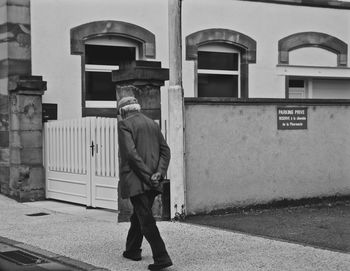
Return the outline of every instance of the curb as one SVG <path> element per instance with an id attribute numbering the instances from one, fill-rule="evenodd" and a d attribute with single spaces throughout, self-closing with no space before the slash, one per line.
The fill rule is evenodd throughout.
<path id="1" fill-rule="evenodd" d="M 104 268 L 95 266 L 81 261 L 77 260 L 71 258 L 47 251 L 37 247 L 20 242 L 4 237 L 0 236 L 0 243 L 16 248 L 23 250 L 29 253 L 32 253 L 48 260 L 62 264 L 68 267 L 72 267 L 73 268 L 77 271 L 111 271 L 108 269 Z"/>

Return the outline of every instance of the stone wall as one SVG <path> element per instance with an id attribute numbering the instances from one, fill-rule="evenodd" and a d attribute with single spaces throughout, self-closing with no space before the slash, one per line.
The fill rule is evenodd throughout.
<path id="1" fill-rule="evenodd" d="M 0 0 L 0 14 L 5 16 L 0 16 L 0 139 L 0 193 L 14 198 L 20 201 L 26 201 L 43 199 L 45 188 L 42 155 L 42 106 L 41 97 L 46 87 L 46 82 L 43 82 L 41 77 L 31 75 L 31 46 L 30 23 L 30 0 Z"/>
<path id="2" fill-rule="evenodd" d="M 9 125 L 10 121 L 9 114 L 9 88 L 13 83 L 15 75 L 29 75 L 31 72 L 31 65 L 30 61 L 31 57 L 30 42 L 30 4 L 29 0 L 0 0 L 0 83 L 0 193 L 5 194 L 10 194 L 9 184 L 10 168 L 10 159 L 9 140 L 10 136 Z"/>
<path id="3" fill-rule="evenodd" d="M 9 121 L 8 106 L 8 96 L 6 95 L 0 94 L 0 193 L 8 193 L 8 184 L 7 180 L 9 177 L 9 136 L 8 125 Z"/>
<path id="4" fill-rule="evenodd" d="M 46 82 L 43 82 L 41 76 L 32 76 L 28 77 L 18 77 L 15 83 L 10 90 L 10 125 L 9 130 L 10 138 L 9 142 L 10 152 L 10 164 L 9 195 L 20 201 L 31 201 L 45 199 L 45 189 L 42 148 L 42 96 L 45 89 L 46 91 Z"/>

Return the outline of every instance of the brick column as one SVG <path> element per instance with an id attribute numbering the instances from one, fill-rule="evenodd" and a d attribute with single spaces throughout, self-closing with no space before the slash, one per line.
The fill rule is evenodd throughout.
<path id="1" fill-rule="evenodd" d="M 31 54 L 30 31 L 30 0 L 0 0 L 0 88 L 0 193 L 10 195 L 9 181 L 10 175 L 10 135 L 9 126 L 10 118 L 9 113 L 10 107 L 9 90 L 16 80 L 16 76 L 21 75 L 31 75 Z"/>
<path id="2" fill-rule="evenodd" d="M 9 188 L 9 195 L 17 200 L 22 202 L 29 201 L 41 200 L 45 198 L 45 182 L 43 165 L 42 134 L 42 96 L 46 88 L 46 82 L 42 81 L 42 77 L 38 76 L 30 76 L 26 77 L 20 76 L 10 90 L 10 117 L 9 134 L 10 138 L 9 143 L 10 165 Z"/>
<path id="3" fill-rule="evenodd" d="M 116 84 L 116 95 L 117 101 L 126 96 L 133 96 L 137 98 L 141 106 L 143 113 L 161 124 L 160 88 L 169 77 L 169 70 L 161 68 L 161 63 L 153 61 L 135 61 L 119 68 L 120 70 L 112 72 L 112 79 Z M 163 200 L 162 196 L 158 196 L 155 200 L 153 211 L 155 216 L 159 218 L 167 219 L 171 218 L 169 212 L 163 206 L 164 198 L 169 197 L 169 193 L 168 184 L 164 184 L 164 190 L 168 192 L 168 193 L 163 194 Z M 119 214 L 119 220 L 122 221 L 129 217 L 129 216 L 132 211 L 132 207 L 128 200 L 122 200 L 119 192 L 118 198 Z"/>

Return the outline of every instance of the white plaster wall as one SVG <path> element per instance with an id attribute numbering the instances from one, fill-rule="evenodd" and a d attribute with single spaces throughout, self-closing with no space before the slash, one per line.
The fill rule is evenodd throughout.
<path id="1" fill-rule="evenodd" d="M 330 80 L 322 79 L 324 80 L 314 79 L 312 83 L 313 89 L 312 94 L 313 98 L 320 98 L 324 99 L 331 98 L 339 98 L 337 99 L 345 98 L 350 99 L 350 80 Z"/>
<path id="2" fill-rule="evenodd" d="M 245 34 L 257 41 L 257 64 L 249 64 L 249 96 L 253 98 L 260 97 L 284 98 L 285 92 L 285 87 L 284 76 L 277 76 L 275 68 L 278 62 L 278 40 L 295 33 L 309 31 L 322 32 L 336 37 L 349 44 L 350 42 L 350 20 L 349 11 L 345 10 L 273 4 L 254 2 L 248 2 L 236 0 L 222 0 L 218 1 L 206 0 L 187 0 L 183 2 L 183 39 L 185 43 L 186 36 L 200 30 L 212 28 L 225 28 L 234 30 Z M 183 49 L 184 63 L 183 61 L 184 76 L 183 80 L 184 84 L 185 96 L 190 97 L 194 96 L 194 68 L 193 61 L 185 61 L 185 45 L 184 43 Z M 310 61 L 307 60 L 309 55 L 306 50 L 299 59 L 303 59 L 305 63 L 312 62 L 314 55 L 310 56 Z"/>
<path id="3" fill-rule="evenodd" d="M 231 207 L 243 206 L 266 203 L 271 201 L 285 199 L 295 199 L 350 194 L 350 127 L 349 123 L 350 115 L 350 106 L 335 106 L 305 105 L 308 109 L 308 128 L 304 130 L 277 130 L 277 105 L 187 105 L 185 118 L 186 122 L 185 136 L 186 148 L 186 204 L 188 213 L 193 214 Z"/>
<path id="4" fill-rule="evenodd" d="M 300 49 L 290 51 L 289 56 L 289 65 L 315 66 L 336 67 L 337 65 L 337 54 L 321 48 L 309 47 L 306 47 L 302 48 L 298 48 Z"/>
<path id="5" fill-rule="evenodd" d="M 48 89 L 43 98 L 43 103 L 58 103 L 58 119 L 81 117 L 81 67 L 80 56 L 70 54 L 70 29 L 84 23 L 101 20 L 119 20 L 135 24 L 145 28 L 154 33 L 156 37 L 156 59 L 162 62 L 163 67 L 168 67 L 168 18 L 167 1 L 161 0 L 44 0 L 31 0 L 32 62 L 33 75 L 42 75 L 48 83 Z M 283 98 L 285 94 L 285 87 L 284 76 L 276 75 L 276 65 L 278 61 L 278 40 L 291 34 L 299 32 L 312 31 L 327 33 L 350 44 L 350 18 L 347 10 L 306 7 L 240 1 L 236 0 L 220 0 L 220 4 L 211 0 L 187 0 L 182 2 L 183 8 L 182 15 L 183 23 L 182 27 L 183 39 L 183 81 L 185 96 L 194 97 L 194 78 L 195 74 L 193 61 L 185 61 L 185 40 L 186 36 L 196 31 L 210 28 L 227 28 L 246 34 L 257 41 L 257 64 L 249 64 L 249 97 L 274 97 Z M 317 49 L 310 55 L 310 48 L 292 55 L 292 62 L 296 59 L 303 60 L 303 64 L 313 63 L 313 59 L 325 59 L 325 53 Z M 163 119 L 166 119 L 167 99 L 167 87 L 162 87 L 162 95 Z M 331 60 L 333 56 L 329 56 L 326 61 Z"/>
<path id="6" fill-rule="evenodd" d="M 79 55 L 70 55 L 70 29 L 76 26 L 93 21 L 108 20 L 112 20 L 123 21 L 138 25 L 154 33 L 156 37 L 156 60 L 161 61 L 163 67 L 168 67 L 168 34 L 167 1 L 159 0 L 67 0 L 31 0 L 31 20 L 32 42 L 32 71 L 34 75 L 42 75 L 44 80 L 47 81 L 48 89 L 43 97 L 43 103 L 58 103 L 58 119 L 68 119 L 81 117 L 81 59 Z M 163 101 L 166 101 L 163 96 Z"/>

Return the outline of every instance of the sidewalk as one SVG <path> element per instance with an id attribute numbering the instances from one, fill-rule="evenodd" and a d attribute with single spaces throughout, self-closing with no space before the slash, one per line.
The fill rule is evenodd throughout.
<path id="1" fill-rule="evenodd" d="M 147 270 L 147 264 L 152 263 L 151 250 L 145 240 L 143 248 L 143 260 L 139 262 L 128 261 L 120 256 L 123 251 L 129 223 L 117 223 L 117 213 L 101 210 L 89 209 L 79 206 L 52 201 L 46 201 L 22 204 L 0 195 L 0 236 L 14 240 L 57 254 L 101 268 L 105 268 L 113 271 L 126 270 Z M 173 267 L 166 269 L 170 271 L 190 271 L 199 270 L 203 271 L 232 270 L 294 270 L 335 270 L 348 271 L 350 267 L 350 254 L 334 252 L 315 248 L 216 229 L 182 223 L 164 222 L 158 222 L 158 225 L 174 263 Z M 27 215 L 42 212 L 49 215 L 37 216 L 27 216 Z"/>

